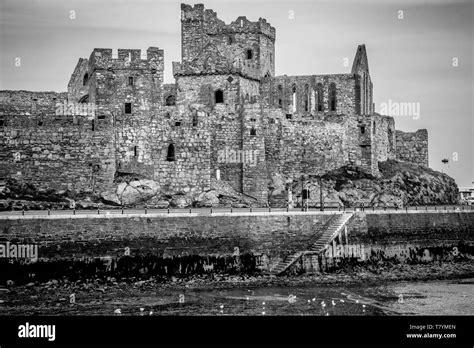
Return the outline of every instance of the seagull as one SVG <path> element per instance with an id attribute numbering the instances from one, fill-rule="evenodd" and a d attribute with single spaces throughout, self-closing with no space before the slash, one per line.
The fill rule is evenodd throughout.
<path id="1" fill-rule="evenodd" d="M 265 315 L 265 312 L 263 310 L 262 315 Z"/>
<path id="2" fill-rule="evenodd" d="M 364 304 L 361 306 L 364 308 L 366 308 L 366 305 Z"/>
<path id="3" fill-rule="evenodd" d="M 404 299 L 402 294 L 399 294 L 398 303 L 404 303 Z"/>
<path id="4" fill-rule="evenodd" d="M 297 302 L 296 301 L 296 296 L 291 294 L 290 294 L 288 298 L 288 302 L 291 303 Z"/>
<path id="5" fill-rule="evenodd" d="M 334 300 L 332 300 L 332 305 L 335 306 L 336 304 Z"/>
<path id="6" fill-rule="evenodd" d="M 150 311 L 149 314 L 150 316 L 153 315 L 153 311 Z"/>
<path id="7" fill-rule="evenodd" d="M 224 307 L 224 305 L 221 304 L 220 307 L 221 311 Z"/>
<path id="8" fill-rule="evenodd" d="M 345 301 L 342 299 L 340 299 L 340 302 L 344 303 Z"/>
<path id="9" fill-rule="evenodd" d="M 312 301 L 315 302 L 316 300 L 316 298 L 313 298 Z"/>
<path id="10" fill-rule="evenodd" d="M 246 300 L 248 301 L 249 300 L 249 296 L 246 296 Z"/>
<path id="11" fill-rule="evenodd" d="M 262 305 L 265 306 L 265 302 L 262 302 Z"/>
<path id="12" fill-rule="evenodd" d="M 321 304 L 322 307 L 324 308 L 326 305 L 324 301 L 322 301 Z"/>
<path id="13" fill-rule="evenodd" d="M 113 312 L 116 314 L 122 314 L 121 311 L 121 309 L 117 309 Z"/>

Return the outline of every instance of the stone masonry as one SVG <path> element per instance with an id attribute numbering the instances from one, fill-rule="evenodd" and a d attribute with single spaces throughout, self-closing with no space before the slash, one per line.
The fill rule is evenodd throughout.
<path id="1" fill-rule="evenodd" d="M 94 49 L 89 58 L 79 58 L 65 93 L 16 91 L 0 91 L 0 178 L 13 178 L 45 188 L 64 190 L 81 190 L 99 193 L 110 189 L 118 175 L 134 175 L 156 181 L 163 191 L 191 194 L 209 190 L 211 179 L 226 181 L 235 189 L 261 203 L 268 203 L 269 183 L 275 174 L 282 175 L 287 182 L 305 175 L 320 175 L 343 166 L 356 166 L 375 176 L 379 175 L 378 162 L 395 159 L 428 165 L 428 137 L 426 129 L 411 133 L 396 131 L 393 118 L 376 114 L 373 105 L 373 89 L 365 45 L 358 45 L 351 72 L 342 74 L 295 76 L 275 76 L 275 50 L 276 30 L 262 17 L 255 23 L 242 16 L 228 24 L 219 19 L 216 13 L 200 4 L 193 6 L 182 4 L 182 57 L 181 62 L 173 62 L 174 84 L 163 84 L 164 51 L 152 46 L 144 53 L 135 49 Z"/>

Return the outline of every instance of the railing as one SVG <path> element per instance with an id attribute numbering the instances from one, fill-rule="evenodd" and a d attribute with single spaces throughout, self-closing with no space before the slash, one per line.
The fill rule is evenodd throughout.
<path id="1" fill-rule="evenodd" d="M 61 209 L 29 210 L 25 208 L 18 207 L 0 212 L 0 216 L 22 216 L 35 215 L 39 216 L 62 215 L 87 215 L 96 214 L 100 215 L 149 214 L 203 214 L 230 213 L 266 213 L 270 214 L 275 213 L 298 213 L 298 214 L 327 212 L 327 213 L 342 212 L 389 212 L 391 213 L 396 212 L 401 213 L 430 211 L 451 212 L 474 211 L 474 205 L 470 205 L 416 206 L 409 206 L 401 208 L 393 207 L 323 207 L 323 210 L 318 207 L 312 207 L 301 209 L 300 207 L 292 208 L 288 207 L 284 208 L 280 207 L 248 207 L 244 208 L 228 207 L 186 208 L 150 208 L 146 206 L 139 208 L 114 207 L 98 205 L 96 207 L 87 209 Z"/>

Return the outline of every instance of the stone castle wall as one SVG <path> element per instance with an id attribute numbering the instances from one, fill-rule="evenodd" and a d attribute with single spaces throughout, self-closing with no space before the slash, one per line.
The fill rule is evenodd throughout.
<path id="1" fill-rule="evenodd" d="M 65 93 L 18 91 L 20 92 L 0 91 L 0 97 L 3 115 L 6 124 L 0 128 L 0 140 L 2 147 L 0 154 L 0 175 L 5 178 L 12 177 L 35 185 L 42 189 L 53 189 L 64 190 L 69 189 L 88 190 L 105 189 L 111 186 L 115 169 L 115 162 L 111 126 L 105 119 L 95 123 L 93 131 L 93 120 L 84 115 L 57 114 L 57 104 L 62 105 L 66 99 Z"/>
<path id="2" fill-rule="evenodd" d="M 426 129 L 421 129 L 414 132 L 405 132 L 397 130 L 395 133 L 396 159 L 399 160 L 419 164 L 427 167 L 429 166 L 428 155 L 428 133 Z"/>

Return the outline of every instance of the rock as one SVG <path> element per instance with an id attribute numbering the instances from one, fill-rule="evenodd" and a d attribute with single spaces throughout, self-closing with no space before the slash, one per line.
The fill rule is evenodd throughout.
<path id="1" fill-rule="evenodd" d="M 128 184 L 124 183 L 119 184 L 116 192 L 123 205 L 133 205 L 144 202 L 158 194 L 160 190 L 159 184 L 152 180 L 142 179 L 143 180 L 132 181 Z"/>
<path id="2" fill-rule="evenodd" d="M 121 205 L 121 202 L 117 194 L 113 192 L 105 191 L 107 192 L 102 192 L 100 195 L 101 198 L 103 203 L 108 204 L 119 206 Z"/>
<path id="3" fill-rule="evenodd" d="M 170 205 L 173 207 L 179 208 L 183 208 L 190 207 L 192 203 L 192 198 L 188 196 L 184 195 L 180 195 L 178 196 L 173 196 L 172 201 L 171 199 Z"/>
<path id="4" fill-rule="evenodd" d="M 207 207 L 216 206 L 220 203 L 219 200 L 217 193 L 215 190 L 211 190 L 213 191 L 204 192 L 199 195 L 196 199 L 194 204 L 198 207 Z"/>

